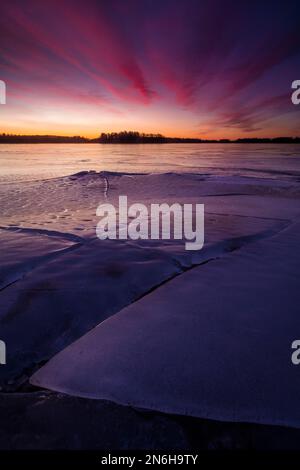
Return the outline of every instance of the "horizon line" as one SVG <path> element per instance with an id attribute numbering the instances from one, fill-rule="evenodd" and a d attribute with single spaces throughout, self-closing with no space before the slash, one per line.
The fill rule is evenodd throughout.
<path id="1" fill-rule="evenodd" d="M 79 135 L 36 134 L 12 134 L 4 132 L 0 134 L 0 143 L 87 143 L 172 143 L 246 143 L 296 143 L 300 143 L 300 136 L 287 136 L 281 135 L 274 137 L 241 137 L 233 139 L 227 138 L 213 139 L 197 137 L 171 137 L 165 136 L 159 133 L 145 133 L 137 131 L 128 131 L 124 130 L 119 132 L 102 132 L 96 137 L 87 137 Z"/>

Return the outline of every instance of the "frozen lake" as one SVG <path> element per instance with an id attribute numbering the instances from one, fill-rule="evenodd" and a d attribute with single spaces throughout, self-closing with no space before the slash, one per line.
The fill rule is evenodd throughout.
<path id="1" fill-rule="evenodd" d="M 211 173 L 223 175 L 230 174 L 263 177 L 280 178 L 300 177 L 300 144 L 1 144 L 0 149 L 0 182 L 17 178 L 23 180 L 64 176 L 85 170 L 128 172 L 132 173 L 137 172 L 147 173 L 184 172 Z"/>
<path id="2" fill-rule="evenodd" d="M 300 168 L 300 145 L 191 144 L 111 145 L 89 144 L 58 144 L 18 145 L 0 145 L 1 264 L 0 269 L 0 333 L 7 346 L 7 365 L 0 370 L 0 389 L 18 393 L 31 384 L 78 397 L 92 398 L 174 414 L 222 420 L 300 427 L 300 414 L 295 412 L 300 390 L 299 372 L 291 362 L 291 342 L 298 337 L 300 325 L 298 312 L 299 298 Z M 95 234 L 97 205 L 104 202 L 117 203 L 119 195 L 127 195 L 129 202 L 203 203 L 205 207 L 205 242 L 202 250 L 193 252 L 186 251 L 181 240 L 98 240 Z"/>

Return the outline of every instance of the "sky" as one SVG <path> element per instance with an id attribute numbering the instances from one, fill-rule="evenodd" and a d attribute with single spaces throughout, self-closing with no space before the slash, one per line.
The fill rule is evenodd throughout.
<path id="1" fill-rule="evenodd" d="M 300 1 L 283 1 L 173 0 L 58 0 L 11 0 L 0 3 L 0 79 L 5 81 L 7 89 L 6 105 L 0 105 L 0 132 L 27 134 L 81 135 L 94 138 L 102 132 L 114 132 L 126 129 L 150 133 L 158 132 L 168 136 L 211 138 L 232 138 L 258 136 L 299 135 L 300 108 L 291 103 L 291 83 L 300 77 Z"/>

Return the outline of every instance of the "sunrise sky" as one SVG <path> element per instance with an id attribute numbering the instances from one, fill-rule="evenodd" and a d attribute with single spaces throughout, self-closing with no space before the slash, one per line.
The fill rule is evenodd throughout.
<path id="1" fill-rule="evenodd" d="M 100 133 L 129 129 L 144 132 L 159 132 L 165 135 L 211 138 L 257 136 L 299 135 L 300 108 L 291 104 L 291 82 L 300 78 L 300 36 L 299 29 L 300 7 L 298 1 L 272 1 L 246 2 L 204 0 L 149 0 L 105 1 L 37 0 L 17 1 L 2 2 L 0 9 L 0 78 L 7 83 L 7 104 L 0 106 L 1 133 L 80 135 L 95 137 Z"/>

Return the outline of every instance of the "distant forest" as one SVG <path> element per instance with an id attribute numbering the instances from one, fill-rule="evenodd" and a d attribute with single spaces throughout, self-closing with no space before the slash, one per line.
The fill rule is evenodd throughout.
<path id="1" fill-rule="evenodd" d="M 194 138 L 188 138 L 166 137 L 160 134 L 147 134 L 134 131 L 121 131 L 123 132 L 103 133 L 97 138 L 91 139 L 79 136 L 74 136 L 38 135 L 28 135 L 0 134 L 0 144 L 3 143 L 96 143 L 111 144 L 120 143 L 137 144 L 160 143 L 300 143 L 300 137 L 287 137 L 265 138 L 241 138 L 234 140 L 227 139 L 213 140 Z"/>

